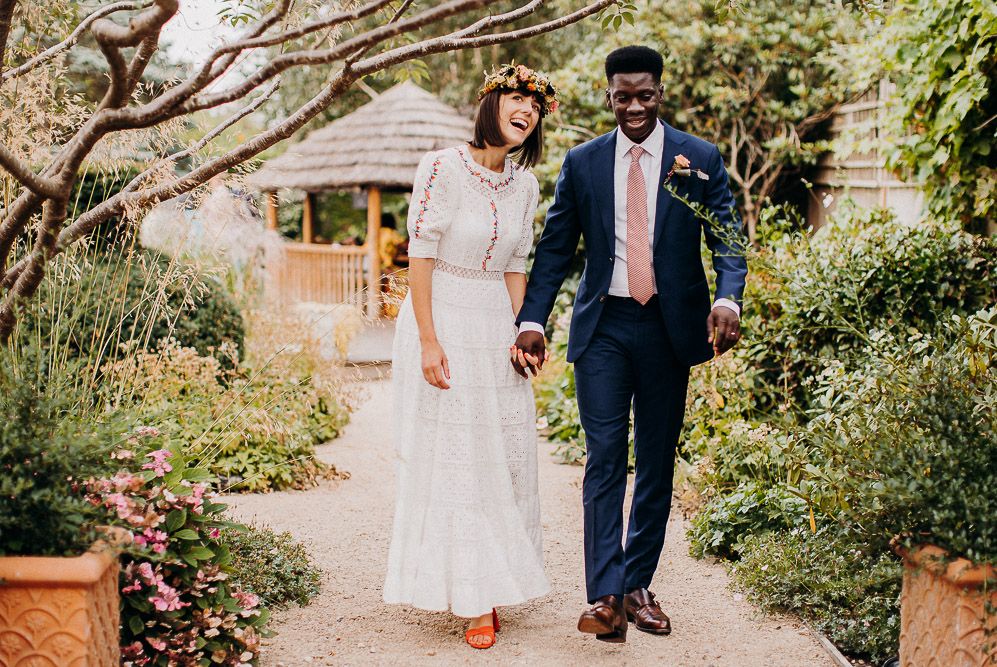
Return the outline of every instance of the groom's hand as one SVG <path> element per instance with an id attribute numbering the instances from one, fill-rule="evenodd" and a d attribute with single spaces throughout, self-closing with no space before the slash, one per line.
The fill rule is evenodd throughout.
<path id="1" fill-rule="evenodd" d="M 529 378 L 527 370 L 532 372 L 535 377 L 546 359 L 546 347 L 543 334 L 536 331 L 524 331 L 518 335 L 511 352 L 511 362 L 514 370 L 524 378 Z"/>
<path id="2" fill-rule="evenodd" d="M 707 332 L 708 342 L 713 345 L 715 355 L 721 355 L 733 347 L 740 337 L 740 325 L 738 315 L 732 310 L 724 306 L 715 306 L 707 319 Z"/>

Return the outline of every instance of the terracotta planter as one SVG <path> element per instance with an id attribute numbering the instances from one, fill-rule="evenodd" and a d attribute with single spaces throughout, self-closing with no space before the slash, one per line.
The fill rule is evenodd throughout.
<path id="1" fill-rule="evenodd" d="M 102 541 L 96 543 L 89 552 L 77 557 L 0 557 L 0 665 L 14 667 L 116 667 L 119 663 L 119 604 L 117 548 Z"/>
<path id="2" fill-rule="evenodd" d="M 900 667 L 982 667 L 992 665 L 991 660 L 997 658 L 997 615 L 987 613 L 985 607 L 988 597 L 991 605 L 997 605 L 997 568 L 977 566 L 965 559 L 948 560 L 943 549 L 933 546 L 922 546 L 909 551 L 898 549 L 905 562 L 901 600 Z"/>

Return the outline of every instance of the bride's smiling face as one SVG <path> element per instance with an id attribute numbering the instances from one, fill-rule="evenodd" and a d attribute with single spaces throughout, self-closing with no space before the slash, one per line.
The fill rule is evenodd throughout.
<path id="1" fill-rule="evenodd" d="M 540 119 L 540 103 L 534 96 L 518 91 L 508 92 L 500 96 L 498 112 L 500 131 L 507 146 L 516 147 L 521 146 L 535 129 Z"/>

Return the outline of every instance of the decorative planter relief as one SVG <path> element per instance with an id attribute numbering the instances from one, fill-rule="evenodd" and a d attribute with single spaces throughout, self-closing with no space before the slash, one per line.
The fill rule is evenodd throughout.
<path id="1" fill-rule="evenodd" d="M 986 667 L 997 663 L 997 635 L 997 613 L 986 611 L 986 600 L 997 606 L 997 568 L 977 566 L 965 559 L 950 560 L 943 549 L 933 546 L 922 546 L 908 552 L 898 548 L 905 563 L 901 601 L 900 667 Z"/>
<path id="2" fill-rule="evenodd" d="M 117 667 L 119 663 L 119 606 L 117 549 L 99 541 L 89 552 L 77 557 L 0 557 L 0 665 L 7 667 Z"/>

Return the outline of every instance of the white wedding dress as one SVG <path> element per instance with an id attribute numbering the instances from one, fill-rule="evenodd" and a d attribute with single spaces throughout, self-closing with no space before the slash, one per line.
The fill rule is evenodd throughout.
<path id="1" fill-rule="evenodd" d="M 488 613 L 493 607 L 520 603 L 550 591 L 544 571 L 538 490 L 535 409 L 531 383 L 512 370 L 508 350 L 517 335 L 504 272 L 523 272 L 533 237 L 533 219 L 539 192 L 536 178 L 507 159 L 501 175 L 477 165 L 466 146 L 429 153 L 419 164 L 408 217 L 409 257 L 436 259 L 432 282 L 432 310 L 436 334 L 450 363 L 450 390 L 440 390 L 426 383 L 421 370 L 421 347 L 410 296 L 405 299 L 398 316 L 393 351 L 393 378 L 398 462 L 396 508 L 384 594 L 385 601 L 472 618 Z"/>

